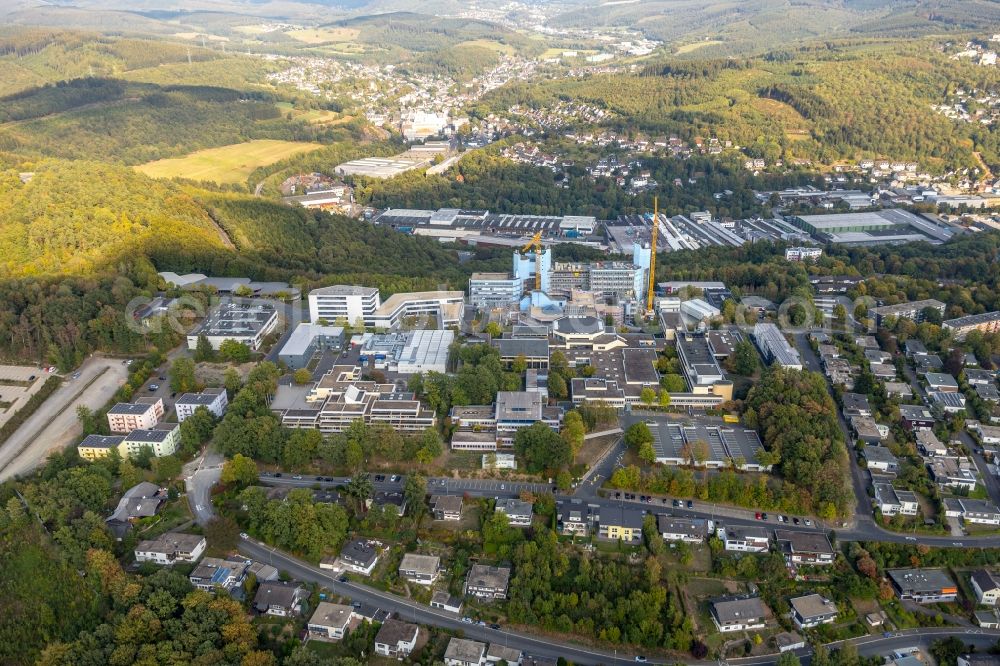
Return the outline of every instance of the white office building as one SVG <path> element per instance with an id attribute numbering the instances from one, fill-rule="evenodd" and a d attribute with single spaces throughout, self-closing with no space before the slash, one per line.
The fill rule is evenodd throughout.
<path id="1" fill-rule="evenodd" d="M 339 321 L 346 321 L 348 325 L 354 325 L 358 322 L 369 322 L 382 304 L 378 288 L 344 285 L 333 285 L 311 291 L 308 296 L 310 319 L 315 323 L 323 320 L 330 324 Z"/>
<path id="2" fill-rule="evenodd" d="M 227 391 L 223 388 L 208 388 L 199 394 L 185 393 L 177 399 L 175 406 L 178 422 L 182 422 L 194 413 L 198 407 L 204 407 L 217 418 L 222 418 L 228 405 Z"/>

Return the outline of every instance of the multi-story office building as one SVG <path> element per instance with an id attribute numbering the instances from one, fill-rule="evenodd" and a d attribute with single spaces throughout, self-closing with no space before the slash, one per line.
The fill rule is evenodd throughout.
<path id="1" fill-rule="evenodd" d="M 464 309 L 465 293 L 458 291 L 429 291 L 427 292 L 398 293 L 391 296 L 376 310 L 367 324 L 376 328 L 396 329 L 407 317 L 435 317 L 440 328 L 460 325 Z"/>
<path id="2" fill-rule="evenodd" d="M 631 299 L 642 300 L 645 295 L 645 272 L 643 268 L 637 265 L 625 262 L 596 262 L 589 265 L 589 290 L 600 293 L 606 297 L 615 297 L 623 299 Z"/>
<path id="3" fill-rule="evenodd" d="M 196 331 L 186 336 L 189 350 L 195 350 L 200 337 L 204 336 L 216 351 L 225 340 L 233 340 L 244 344 L 252 350 L 259 349 L 264 339 L 276 329 L 278 322 L 277 310 L 271 303 L 256 301 L 254 302 L 226 302 L 221 304 L 205 318 Z"/>
<path id="4" fill-rule="evenodd" d="M 496 427 L 498 444 L 505 446 L 513 446 L 515 436 L 518 430 L 528 427 L 539 421 L 543 422 L 554 430 L 558 430 L 562 417 L 562 408 L 545 406 L 545 400 L 541 393 L 521 391 L 514 392 L 502 391 L 497 394 L 496 403 Z"/>
<path id="5" fill-rule="evenodd" d="M 802 370 L 802 362 L 798 352 L 787 341 L 777 326 L 771 323 L 764 322 L 755 324 L 753 338 L 765 359 L 769 363 L 776 364 L 789 369 Z"/>
<path id="6" fill-rule="evenodd" d="M 523 294 L 524 282 L 518 278 L 506 273 L 473 273 L 469 281 L 469 302 L 471 306 L 482 309 L 509 308 L 517 305 Z"/>
<path id="7" fill-rule="evenodd" d="M 352 326 L 359 322 L 366 322 L 372 319 L 376 310 L 382 305 L 378 288 L 347 285 L 333 285 L 313 290 L 308 295 L 311 322 L 318 323 L 321 319 L 330 324 L 340 321 Z"/>

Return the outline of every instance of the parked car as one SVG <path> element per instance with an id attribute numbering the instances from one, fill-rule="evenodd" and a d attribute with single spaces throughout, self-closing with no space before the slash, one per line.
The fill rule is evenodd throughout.
<path id="1" fill-rule="evenodd" d="M 149 387 L 149 391 L 155 391 L 159 389 L 161 387 L 157 384 L 150 384 Z"/>
<path id="2" fill-rule="evenodd" d="M 813 522 L 809 519 L 805 519 L 804 522 L 805 526 L 810 526 L 810 528 L 813 524 Z"/>
<path id="3" fill-rule="evenodd" d="M 694 505 L 692 500 L 688 500 L 686 504 L 687 508 L 689 509 L 693 509 Z"/>
<path id="4" fill-rule="evenodd" d="M 760 512 L 756 512 L 755 515 L 755 519 L 760 520 L 762 520 L 762 515 Z"/>

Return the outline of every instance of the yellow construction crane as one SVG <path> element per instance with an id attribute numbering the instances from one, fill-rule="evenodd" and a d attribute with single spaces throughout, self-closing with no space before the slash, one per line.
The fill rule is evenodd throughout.
<path id="1" fill-rule="evenodd" d="M 653 306 L 655 279 L 655 265 L 657 249 L 658 223 L 658 197 L 654 197 L 654 209 L 652 227 L 651 242 L 647 291 L 646 316 L 652 320 L 653 315 Z"/>
<path id="2" fill-rule="evenodd" d="M 541 240 L 543 232 L 539 231 L 530 239 L 522 249 L 523 254 L 534 248 L 535 258 L 535 291 L 541 291 L 542 269 L 542 258 L 543 248 Z"/>

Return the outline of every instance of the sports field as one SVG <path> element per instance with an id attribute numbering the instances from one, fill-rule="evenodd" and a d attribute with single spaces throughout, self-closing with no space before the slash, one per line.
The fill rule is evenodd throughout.
<path id="1" fill-rule="evenodd" d="M 261 139 L 253 141 L 197 151 L 184 157 L 163 159 L 136 166 L 137 170 L 152 177 L 161 178 L 181 177 L 194 180 L 215 182 L 222 184 L 245 182 L 253 170 L 259 167 L 268 165 L 293 155 L 318 149 L 323 145 L 316 143 Z"/>

